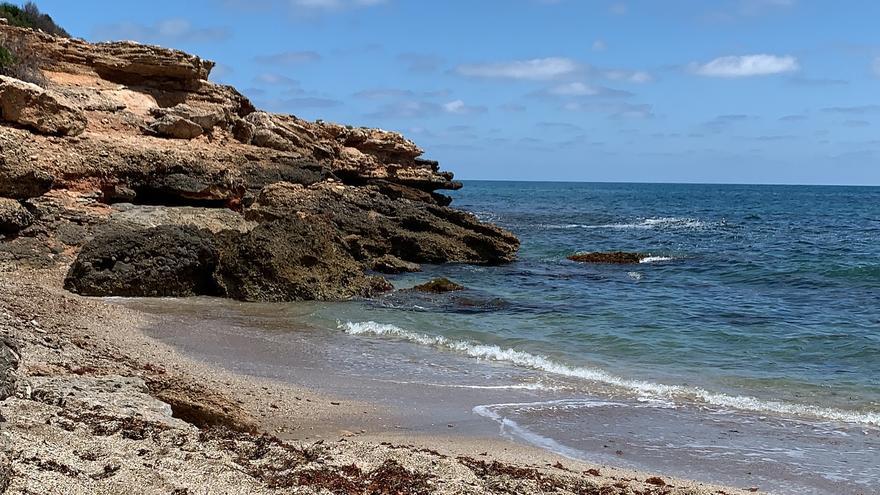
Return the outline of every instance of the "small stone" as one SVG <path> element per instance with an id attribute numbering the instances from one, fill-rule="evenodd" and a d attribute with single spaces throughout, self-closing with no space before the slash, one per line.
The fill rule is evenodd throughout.
<path id="1" fill-rule="evenodd" d="M 454 282 L 446 278 L 443 277 L 437 278 L 423 284 L 413 287 L 413 290 L 421 292 L 432 293 L 444 293 L 465 290 L 465 287 Z"/>

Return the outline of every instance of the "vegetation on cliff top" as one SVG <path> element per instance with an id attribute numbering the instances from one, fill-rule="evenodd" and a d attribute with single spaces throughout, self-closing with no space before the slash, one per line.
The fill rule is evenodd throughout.
<path id="1" fill-rule="evenodd" d="M 58 36 L 69 37 L 69 33 L 55 23 L 53 19 L 48 15 L 41 12 L 34 2 L 27 2 L 21 7 L 8 2 L 4 2 L 0 4 L 0 17 L 6 18 L 9 24 L 15 26 L 39 29 L 49 34 Z"/>
<path id="2" fill-rule="evenodd" d="M 45 79 L 39 68 L 39 55 L 31 49 L 15 40 L 0 37 L 0 74 L 44 86 Z M 14 26 L 38 29 L 50 34 L 58 36 L 70 37 L 66 30 L 57 25 L 49 15 L 41 13 L 38 7 L 32 2 L 27 2 L 21 7 L 4 1 L 0 6 L 0 18 L 5 18 L 8 24 Z"/>

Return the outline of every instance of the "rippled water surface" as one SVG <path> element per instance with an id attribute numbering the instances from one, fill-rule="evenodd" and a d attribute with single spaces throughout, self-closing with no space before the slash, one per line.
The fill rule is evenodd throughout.
<path id="1" fill-rule="evenodd" d="M 563 375 L 596 379 L 640 391 L 687 397 L 723 406 L 804 414 L 874 426 L 880 425 L 880 188 L 483 182 L 469 182 L 456 196 L 455 205 L 514 231 L 523 240 L 519 263 L 501 267 L 439 267 L 433 270 L 470 287 L 476 295 L 473 308 L 452 302 L 448 307 L 422 308 L 415 302 L 386 300 L 385 307 L 411 311 L 383 310 L 381 303 L 369 310 L 371 320 L 345 321 L 348 332 L 405 338 L 425 344 L 415 333 L 513 349 L 521 354 L 495 355 L 487 349 L 461 348 L 460 343 L 433 342 L 437 345 L 484 358 L 501 359 Z M 566 255 L 579 251 L 628 250 L 652 255 L 639 265 L 585 265 L 566 261 Z M 400 330 L 364 327 L 365 321 L 396 325 Z M 413 281 L 433 275 L 429 272 L 409 277 Z"/>
<path id="2" fill-rule="evenodd" d="M 455 195 L 454 205 L 513 231 L 523 242 L 518 262 L 496 268 L 461 265 L 425 266 L 425 272 L 393 278 L 396 287 L 407 287 L 435 276 L 446 276 L 469 288 L 453 295 L 429 296 L 400 292 L 375 300 L 346 303 L 251 307 L 249 320 L 271 330 L 271 344 L 258 360 L 277 354 L 276 372 L 285 368 L 285 348 L 321 345 L 333 373 L 383 382 L 440 387 L 448 394 L 469 390 L 475 415 L 496 423 L 503 433 L 568 455 L 735 484 L 752 483 L 784 493 L 880 493 L 880 222 L 880 188 L 485 182 L 468 182 Z M 651 256 L 636 265 L 586 265 L 565 260 L 574 251 L 634 250 Z M 307 334 L 283 332 L 304 325 L 313 330 Z"/>

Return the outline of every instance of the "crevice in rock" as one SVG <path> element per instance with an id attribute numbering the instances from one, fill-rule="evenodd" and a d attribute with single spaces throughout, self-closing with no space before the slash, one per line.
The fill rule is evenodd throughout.
<path id="1" fill-rule="evenodd" d="M 187 197 L 177 192 L 158 189 L 150 187 L 139 187 L 130 190 L 130 194 L 118 194 L 118 188 L 112 188 L 104 191 L 103 200 L 107 204 L 122 203 L 129 203 L 137 205 L 178 207 L 184 206 L 208 208 L 230 208 L 232 202 L 227 199 Z"/>

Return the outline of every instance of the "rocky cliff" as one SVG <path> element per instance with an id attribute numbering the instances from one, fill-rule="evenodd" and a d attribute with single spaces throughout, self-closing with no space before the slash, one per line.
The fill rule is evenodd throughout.
<path id="1" fill-rule="evenodd" d="M 34 53 L 45 81 L 40 86 L 0 76 L 0 253 L 0 261 L 43 267 L 71 264 L 66 287 L 90 295 L 217 295 L 249 300 L 339 299 L 387 290 L 390 285 L 372 271 L 417 270 L 415 263 L 454 262 L 496 264 L 514 260 L 519 242 L 511 233 L 449 207 L 450 198 L 437 192 L 461 187 L 450 172 L 441 171 L 436 162 L 421 158 L 423 150 L 396 132 L 303 120 L 294 116 L 260 112 L 236 89 L 207 81 L 213 63 L 179 51 L 128 42 L 96 43 L 52 36 L 33 30 L 0 24 L 0 38 Z"/>

